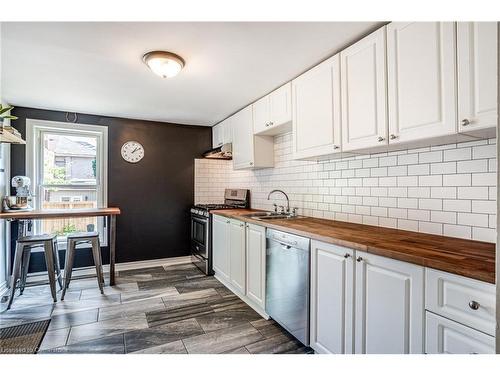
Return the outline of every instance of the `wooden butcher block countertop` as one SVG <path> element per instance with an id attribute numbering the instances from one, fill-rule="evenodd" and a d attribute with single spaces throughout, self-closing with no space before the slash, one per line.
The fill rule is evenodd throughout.
<path id="1" fill-rule="evenodd" d="M 257 220 L 242 215 L 261 211 L 249 209 L 227 209 L 212 211 L 211 213 L 299 235 L 313 239 L 379 255 L 472 278 L 490 283 L 495 283 L 495 244 L 489 243 L 394 229 L 309 217 L 301 217 L 290 219 Z"/>

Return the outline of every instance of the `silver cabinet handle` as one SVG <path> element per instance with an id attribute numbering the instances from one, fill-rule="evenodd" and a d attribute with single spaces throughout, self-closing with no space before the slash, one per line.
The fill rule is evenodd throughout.
<path id="1" fill-rule="evenodd" d="M 346 259 L 350 257 L 351 255 L 348 253 L 347 252 L 344 256 L 345 259 L 346 257 Z"/>
<path id="2" fill-rule="evenodd" d="M 461 122 L 462 126 L 466 126 L 470 125 L 470 120 L 466 119 L 463 119 Z"/>
<path id="3" fill-rule="evenodd" d="M 377 142 L 382 142 L 386 139 L 383 137 L 379 136 L 377 140 L 379 141 Z"/>
<path id="4" fill-rule="evenodd" d="M 480 306 L 480 304 L 476 301 L 470 301 L 468 305 L 469 305 L 469 307 L 473 310 L 478 310 Z"/>
<path id="5" fill-rule="evenodd" d="M 357 262 L 360 262 L 364 259 L 360 256 L 358 256 L 356 259 Z"/>
<path id="6" fill-rule="evenodd" d="M 391 134 L 390 137 L 391 140 L 393 140 L 397 139 L 397 136 L 395 134 Z"/>

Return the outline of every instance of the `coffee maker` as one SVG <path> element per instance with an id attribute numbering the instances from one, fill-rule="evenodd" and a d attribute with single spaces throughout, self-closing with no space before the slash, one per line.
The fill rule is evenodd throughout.
<path id="1" fill-rule="evenodd" d="M 16 189 L 16 196 L 5 196 L 3 199 L 3 211 L 27 211 L 32 210 L 31 204 L 32 196 L 30 189 L 31 181 L 29 177 L 25 176 L 14 176 L 11 181 L 11 186 Z"/>

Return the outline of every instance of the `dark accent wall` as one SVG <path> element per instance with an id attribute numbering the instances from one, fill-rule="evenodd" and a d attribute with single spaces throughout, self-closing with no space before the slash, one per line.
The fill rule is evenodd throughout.
<path id="1" fill-rule="evenodd" d="M 118 206 L 123 212 L 117 219 L 117 245 L 116 256 L 117 262 L 125 262 L 146 260 L 189 255 L 190 222 L 189 209 L 194 199 L 194 160 L 211 147 L 211 128 L 94 115 L 78 114 L 78 120 L 75 127 L 81 124 L 103 125 L 108 127 L 108 206 Z M 35 119 L 66 122 L 66 112 L 17 107 L 12 114 L 20 118 L 12 123 L 25 137 L 26 119 Z M 131 164 L 124 161 L 120 153 L 122 144 L 130 140 L 137 140 L 145 147 L 145 156 L 138 164 Z M 17 145 L 12 147 L 11 164 L 12 176 L 25 174 L 25 146 Z M 90 252 L 85 252 L 74 261 L 80 266 L 91 264 Z M 31 262 L 31 271 L 36 271 L 44 268 L 41 254 Z M 103 261 L 107 261 L 107 252 L 103 250 Z"/>

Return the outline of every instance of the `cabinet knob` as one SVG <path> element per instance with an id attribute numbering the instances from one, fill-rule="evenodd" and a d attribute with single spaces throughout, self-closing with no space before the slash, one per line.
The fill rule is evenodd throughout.
<path id="1" fill-rule="evenodd" d="M 466 126 L 470 125 L 470 120 L 466 119 L 463 119 L 461 122 L 462 126 Z"/>
<path id="2" fill-rule="evenodd" d="M 379 141 L 377 142 L 382 142 L 386 139 L 383 137 L 379 136 L 377 140 Z"/>
<path id="3" fill-rule="evenodd" d="M 265 127 L 269 127 L 270 125 L 271 124 L 267 123 L 266 122 Z"/>
<path id="4" fill-rule="evenodd" d="M 337 145 L 333 145 L 335 146 L 332 148 L 337 149 L 339 149 L 341 147 Z"/>
<path id="5" fill-rule="evenodd" d="M 468 305 L 469 305 L 469 307 L 473 310 L 478 310 L 480 306 L 480 304 L 476 301 L 470 301 Z"/>
<path id="6" fill-rule="evenodd" d="M 244 227 L 244 226 L 243 222 L 241 225 L 240 223 L 240 227 Z"/>
<path id="7" fill-rule="evenodd" d="M 251 162 L 249 164 L 250 166 L 254 166 L 252 165 L 255 163 Z"/>
<path id="8" fill-rule="evenodd" d="M 271 120 L 271 122 L 269 122 L 269 126 L 272 126 L 274 124 Z"/>
<path id="9" fill-rule="evenodd" d="M 360 262 L 364 259 L 360 256 L 358 256 L 356 259 L 357 262 Z"/>
<path id="10" fill-rule="evenodd" d="M 225 222 L 228 224 L 231 222 L 228 220 Z"/>
<path id="11" fill-rule="evenodd" d="M 344 256 L 345 259 L 346 257 L 346 259 L 350 257 L 351 255 L 348 253 L 347 252 Z"/>
<path id="12" fill-rule="evenodd" d="M 395 134 L 391 134 L 390 137 L 391 140 L 393 140 L 397 139 L 397 136 Z"/>

